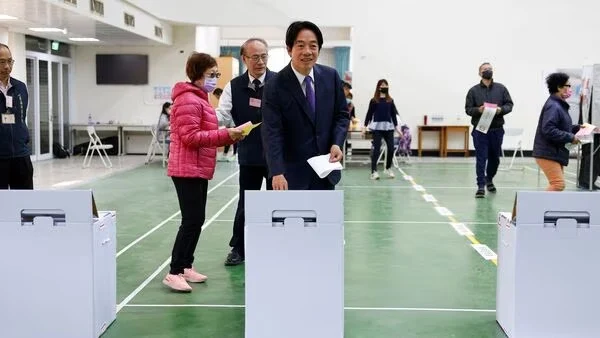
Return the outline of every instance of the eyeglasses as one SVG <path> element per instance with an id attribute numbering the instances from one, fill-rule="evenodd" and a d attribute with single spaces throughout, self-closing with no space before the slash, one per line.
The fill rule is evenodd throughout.
<path id="1" fill-rule="evenodd" d="M 4 66 L 8 64 L 8 65 L 12 66 L 14 64 L 15 60 L 11 59 L 5 60 L 7 59 L 0 59 L 0 66 Z"/>
<path id="2" fill-rule="evenodd" d="M 221 74 L 222 73 L 217 72 L 213 72 L 211 73 L 206 75 L 207 78 L 220 78 Z"/>
<path id="3" fill-rule="evenodd" d="M 269 57 L 269 55 L 267 54 L 264 54 L 260 55 L 254 55 L 250 56 L 246 55 L 245 56 L 255 62 L 258 62 L 259 60 L 259 59 L 263 61 L 267 61 Z"/>

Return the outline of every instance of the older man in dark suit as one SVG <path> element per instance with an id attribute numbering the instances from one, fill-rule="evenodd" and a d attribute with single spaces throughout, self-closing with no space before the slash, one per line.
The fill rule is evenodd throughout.
<path id="1" fill-rule="evenodd" d="M 323 179 L 319 178 L 306 161 L 313 156 L 329 154 L 331 162 L 341 161 L 343 157 L 342 147 L 347 135 L 349 117 L 341 79 L 334 68 L 316 64 L 323 42 L 323 37 L 319 28 L 312 21 L 293 22 L 288 28 L 286 35 L 286 46 L 292 62 L 265 84 L 262 106 L 263 123 L 262 128 L 262 136 L 268 168 L 274 190 L 332 190 L 341 178 L 341 172 L 336 170 Z"/>

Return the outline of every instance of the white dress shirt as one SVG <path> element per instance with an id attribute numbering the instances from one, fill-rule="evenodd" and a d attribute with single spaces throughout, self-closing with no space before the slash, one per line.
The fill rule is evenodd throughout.
<path id="1" fill-rule="evenodd" d="M 219 123 L 219 126 L 233 126 L 233 121 L 231 113 L 232 106 L 232 102 L 231 81 L 226 84 L 226 85 L 222 92 L 216 112 Z M 249 80 L 248 87 L 254 89 L 254 85 L 253 82 L 255 78 L 248 72 Z M 266 70 L 258 79 L 261 83 L 260 87 L 264 86 L 264 83 L 266 75 Z"/>
<path id="2" fill-rule="evenodd" d="M 292 65 L 291 67 L 295 74 L 301 86 L 303 92 L 306 96 L 306 86 L 304 82 L 304 80 L 306 76 L 298 72 Z M 313 69 L 311 68 L 309 75 L 312 79 L 313 91 L 314 92 L 316 93 L 315 88 L 315 81 Z"/>

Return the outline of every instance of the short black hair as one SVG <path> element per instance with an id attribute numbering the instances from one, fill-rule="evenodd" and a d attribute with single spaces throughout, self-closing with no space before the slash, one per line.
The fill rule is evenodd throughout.
<path id="1" fill-rule="evenodd" d="M 286 32 L 286 45 L 288 49 L 292 49 L 295 41 L 298 35 L 302 30 L 307 29 L 312 31 L 315 35 L 317 39 L 318 45 L 319 50 L 321 50 L 323 43 L 323 36 L 321 31 L 317 25 L 309 21 L 296 21 L 291 23 Z"/>
<path id="2" fill-rule="evenodd" d="M 568 82 L 569 78 L 569 76 L 565 73 L 561 72 L 557 72 L 551 74 L 546 77 L 546 82 L 548 89 L 549 93 L 552 94 L 557 93 L 559 88 L 564 86 Z"/>
<path id="3" fill-rule="evenodd" d="M 215 88 L 213 91 L 213 95 L 218 96 L 222 94 L 223 92 L 224 91 L 220 88 Z"/>
<path id="4" fill-rule="evenodd" d="M 352 89 L 352 85 L 348 82 L 347 81 L 343 81 L 343 87 L 345 87 L 349 89 Z"/>

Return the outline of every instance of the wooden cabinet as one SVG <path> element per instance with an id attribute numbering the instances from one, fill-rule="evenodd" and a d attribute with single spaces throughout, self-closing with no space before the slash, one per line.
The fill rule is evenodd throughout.
<path id="1" fill-rule="evenodd" d="M 224 56 L 222 57 L 218 57 L 217 60 L 219 72 L 221 73 L 221 77 L 219 78 L 217 83 L 217 87 L 223 89 L 228 82 L 239 75 L 239 61 L 235 57 L 229 56 Z M 211 94 L 210 97 L 210 102 L 212 106 L 216 108 L 218 105 L 218 100 L 215 96 Z"/>

